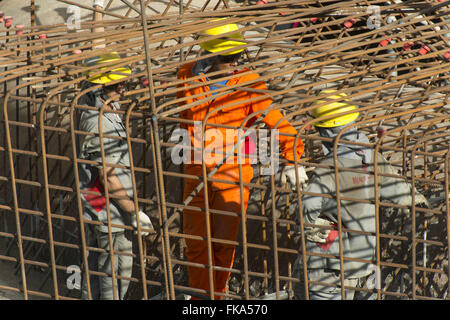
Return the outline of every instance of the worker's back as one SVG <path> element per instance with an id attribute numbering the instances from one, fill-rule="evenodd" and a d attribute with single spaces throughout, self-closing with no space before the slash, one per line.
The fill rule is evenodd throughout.
<path id="1" fill-rule="evenodd" d="M 362 277 L 370 273 L 368 269 L 370 262 L 375 260 L 376 240 L 375 200 L 374 167 L 373 163 L 363 164 L 361 160 L 356 160 L 341 155 L 337 157 L 339 190 L 341 195 L 340 208 L 342 227 L 347 230 L 343 233 L 342 240 L 344 257 L 368 260 L 366 263 L 346 260 L 344 262 L 345 276 Z M 335 168 L 317 168 L 314 173 L 308 186 L 305 191 L 309 192 L 329 194 L 332 198 L 309 195 L 303 196 L 302 203 L 304 216 L 307 223 L 313 223 L 317 216 L 331 220 L 337 224 L 338 218 L 338 208 L 336 194 Z M 377 154 L 379 195 L 384 200 L 396 203 L 411 204 L 411 188 L 403 180 L 386 176 L 382 174 L 395 174 L 393 169 L 382 156 Z M 337 227 L 331 231 L 326 243 L 322 244 L 307 241 L 307 250 L 318 253 L 339 256 L 339 242 Z M 308 268 L 340 270 L 340 260 L 315 256 L 308 256 Z M 334 166 L 334 157 L 330 156 L 321 161 L 322 165 Z"/>

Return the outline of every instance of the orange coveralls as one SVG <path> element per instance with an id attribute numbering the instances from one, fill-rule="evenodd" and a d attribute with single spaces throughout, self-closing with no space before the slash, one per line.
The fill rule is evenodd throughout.
<path id="1" fill-rule="evenodd" d="M 239 128 L 245 117 L 254 112 L 265 109 L 271 105 L 273 100 L 269 97 L 256 101 L 243 101 L 257 97 L 261 97 L 261 93 L 237 90 L 229 94 L 194 106 L 180 113 L 182 119 L 198 121 L 203 121 L 208 112 L 224 105 L 231 105 L 209 116 L 207 123 L 211 123 L 234 126 Z M 239 181 L 239 167 L 235 153 L 233 163 L 225 162 L 211 178 L 230 181 L 230 183 L 208 181 L 208 201 L 210 209 L 221 210 L 241 214 L 241 198 L 239 184 L 231 184 Z M 179 105 L 194 103 L 211 96 L 208 85 L 203 85 L 193 88 L 187 87 L 207 82 L 205 78 L 189 82 L 189 78 L 193 77 L 192 70 L 194 63 L 189 63 L 179 68 L 178 78 L 187 81 L 178 86 L 186 89 L 176 93 L 178 98 L 184 98 Z M 206 238 L 206 223 L 204 199 L 204 189 L 202 189 L 188 205 L 203 209 L 201 211 L 183 210 L 183 233 L 198 236 Z M 219 214 L 210 214 L 211 238 L 236 241 L 241 217 Z M 212 242 L 212 259 L 213 265 L 227 268 L 231 268 L 234 260 L 235 246 L 221 243 Z M 185 253 L 188 261 L 208 265 L 207 241 L 186 238 L 187 247 Z M 189 266 L 188 270 L 190 287 L 203 289 L 209 291 L 210 289 L 208 268 L 195 267 Z M 279 135 L 280 149 L 284 158 L 293 161 L 294 157 L 292 150 L 295 138 Z M 230 272 L 214 270 L 214 291 L 224 293 Z M 254 80 L 260 77 L 255 73 L 239 76 L 237 75 L 249 71 L 249 69 L 243 69 L 235 73 L 236 77 L 229 80 L 226 85 L 233 85 Z M 242 162 L 242 179 L 243 183 L 249 183 L 253 177 L 253 170 L 248 158 Z M 267 114 L 263 120 L 272 129 L 283 116 L 279 110 L 273 110 Z M 186 179 L 184 191 L 184 200 L 204 180 L 196 180 Z M 214 128 L 221 132 L 223 137 L 223 154 L 236 143 L 237 131 L 233 141 L 225 143 L 226 132 L 225 128 L 206 126 L 205 130 Z M 203 178 L 201 164 L 185 164 L 185 173 Z M 279 132 L 284 133 L 297 134 L 296 130 L 284 119 L 278 126 Z M 194 142 L 194 125 L 182 123 L 182 127 L 188 130 L 191 138 L 191 146 L 201 146 L 198 141 Z M 258 89 L 268 89 L 263 81 L 257 81 L 246 87 Z M 244 210 L 246 211 L 249 197 L 249 188 L 244 186 L 243 191 Z M 299 138 L 297 146 L 297 160 L 302 154 L 304 149 L 303 142 Z M 211 172 L 219 161 L 206 165 L 207 173 Z M 251 125 L 257 118 L 253 118 L 247 122 L 247 126 Z M 194 159 L 192 152 L 191 161 Z"/>

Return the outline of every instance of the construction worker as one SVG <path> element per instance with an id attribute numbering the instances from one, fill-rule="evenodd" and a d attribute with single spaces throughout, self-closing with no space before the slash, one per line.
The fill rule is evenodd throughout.
<path id="1" fill-rule="evenodd" d="M 79 163 L 79 176 L 82 201 L 85 219 L 102 222 L 102 226 L 89 224 L 87 229 L 88 239 L 88 245 L 106 250 L 105 252 L 89 251 L 88 256 L 90 270 L 108 273 L 108 277 L 90 275 L 91 281 L 91 291 L 93 299 L 113 299 L 112 266 L 110 252 L 111 245 L 109 237 L 109 230 L 112 234 L 114 257 L 114 271 L 116 276 L 131 277 L 132 265 L 132 242 L 127 238 L 124 228 L 108 226 L 108 207 L 104 193 L 106 186 L 109 194 L 109 208 L 111 224 L 120 225 L 131 225 L 137 229 L 137 213 L 145 237 L 153 227 L 149 217 L 134 204 L 131 172 L 130 167 L 130 156 L 127 141 L 127 132 L 120 115 L 112 112 L 120 108 L 118 100 L 124 89 L 124 81 L 108 86 L 110 82 L 126 78 L 132 71 L 126 67 L 118 68 L 95 75 L 98 69 L 92 71 L 83 85 L 82 91 L 101 84 L 101 87 L 90 91 L 79 99 L 79 104 L 95 107 L 96 109 L 82 110 L 78 122 L 79 131 L 90 133 L 95 135 L 79 135 L 78 152 L 78 158 L 98 162 L 98 164 Z M 113 52 L 90 59 L 86 62 L 86 66 L 96 66 L 121 60 L 117 53 Z M 119 279 L 116 286 L 116 295 L 119 299 L 123 299 L 129 284 L 129 280 Z M 101 107 L 104 111 L 101 120 L 103 139 L 100 140 L 99 120 Z M 88 298 L 87 286 L 85 281 L 82 292 L 82 298 Z M 104 152 L 106 164 L 102 160 L 102 152 Z M 95 192 L 100 194 L 90 194 L 85 191 Z M 112 167 L 112 165 L 120 165 L 125 167 Z"/>
<path id="2" fill-rule="evenodd" d="M 234 139 L 227 141 L 227 130 L 221 124 L 238 128 L 249 114 L 268 108 L 272 103 L 272 99 L 264 93 L 241 89 L 237 89 L 225 95 L 210 93 L 221 85 L 228 87 L 237 84 L 252 89 L 267 90 L 265 82 L 258 80 L 259 75 L 246 68 L 238 69 L 238 63 L 244 50 L 243 46 L 245 42 L 236 24 L 226 24 L 206 30 L 201 36 L 224 35 L 220 38 L 206 41 L 199 44 L 206 54 L 217 53 L 218 55 L 183 65 L 178 72 L 178 78 L 182 80 L 177 96 L 180 100 L 180 106 L 194 104 L 191 108 L 180 113 L 182 119 L 202 122 L 208 112 L 214 112 L 206 123 L 213 123 L 219 126 L 206 126 L 206 133 L 210 130 L 222 136 L 223 140 L 214 148 L 224 155 L 230 151 L 237 142 L 237 130 L 231 129 Z M 222 181 L 209 181 L 207 185 L 209 208 L 213 210 L 220 210 L 234 213 L 238 216 L 215 213 L 210 215 L 211 237 L 216 239 L 236 241 L 241 215 L 241 194 L 239 186 L 239 167 L 236 155 L 229 157 L 219 168 L 218 164 L 225 158 L 205 159 L 207 174 L 216 169 L 218 170 L 211 177 Z M 203 187 L 188 205 L 203 209 L 199 211 L 187 209 L 183 210 L 183 230 L 185 234 L 207 237 L 204 194 Z M 234 259 L 235 245 L 212 242 L 212 265 L 231 269 Z M 206 240 L 186 238 L 186 257 L 189 262 L 208 265 L 208 252 Z M 206 267 L 188 266 L 188 270 L 190 287 L 203 289 L 210 293 L 209 271 Z M 230 271 L 213 270 L 213 290 L 217 293 L 225 292 Z M 280 135 L 279 139 L 282 156 L 289 161 L 294 161 L 294 138 Z M 262 120 L 272 129 L 283 116 L 277 109 L 267 113 Z M 242 183 L 249 183 L 254 175 L 248 158 L 242 161 Z M 202 177 L 202 165 L 198 163 L 187 163 L 184 167 L 186 174 Z M 201 134 L 195 132 L 194 124 L 188 123 L 181 126 L 189 131 L 192 146 L 201 146 L 198 140 Z M 200 182 L 196 179 L 185 179 L 184 200 L 188 197 Z M 296 135 L 297 131 L 284 119 L 278 126 L 279 132 Z M 293 165 L 283 171 L 284 179 L 295 185 L 295 168 Z M 243 186 L 243 211 L 247 209 L 249 187 Z M 299 139 L 296 151 L 298 160 L 303 152 L 303 144 Z M 251 149 L 251 139 L 247 139 L 242 149 L 244 153 Z M 304 170 L 299 170 L 300 179 L 306 179 Z M 217 84 L 205 84 L 210 80 L 217 80 Z M 253 118 L 246 125 L 250 126 L 257 118 Z M 222 299 L 217 294 L 214 299 Z M 230 79 L 221 79 L 230 75 Z M 209 147 L 212 143 L 204 143 Z M 218 73 L 211 77 L 212 72 Z"/>
<path id="3" fill-rule="evenodd" d="M 344 260 L 344 286 L 358 287 L 373 275 L 375 281 L 380 275 L 372 261 L 376 262 L 376 237 L 370 234 L 376 233 L 375 205 L 373 204 L 375 199 L 374 170 L 374 157 L 377 157 L 378 169 L 379 195 L 383 200 L 410 207 L 412 203 L 411 186 L 403 180 L 388 175 L 395 175 L 395 171 L 381 154 L 375 154 L 371 148 L 364 146 L 339 142 L 337 148 L 337 164 L 340 168 L 365 170 L 365 172 L 347 171 L 339 168 L 339 188 L 341 197 L 365 200 L 371 200 L 371 202 L 359 202 L 341 199 L 339 211 L 336 196 L 336 179 L 334 165 L 334 141 L 321 141 L 325 157 L 319 163 L 330 167 L 317 167 L 310 178 L 309 183 L 304 192 L 331 195 L 331 198 L 314 195 L 303 195 L 301 203 L 304 223 L 315 225 L 305 227 L 307 271 L 308 281 L 327 283 L 331 285 L 309 283 L 309 299 L 314 300 L 341 300 L 340 258 L 324 257 L 324 254 L 339 257 L 340 253 L 339 246 L 338 217 L 341 217 L 342 227 L 349 231 L 342 232 L 343 256 L 354 260 Z M 334 139 L 341 131 L 345 130 L 340 140 L 369 144 L 367 136 L 355 127 L 349 128 L 359 116 L 357 107 L 349 103 L 345 93 L 339 93 L 334 90 L 325 90 L 320 93 L 328 97 L 315 101 L 317 106 L 312 112 L 312 117 L 317 118 L 336 115 L 330 119 L 320 120 L 314 123 L 321 137 Z M 300 253 L 294 268 L 294 276 L 303 282 L 303 258 Z M 305 293 L 303 283 L 296 283 L 294 287 L 295 296 L 300 299 Z M 423 204 L 428 205 L 423 195 L 416 193 L 415 205 Z M 355 291 L 348 288 L 345 299 L 353 299 Z M 350 113 L 342 115 L 345 111 Z M 365 260 L 370 262 L 360 262 Z"/>

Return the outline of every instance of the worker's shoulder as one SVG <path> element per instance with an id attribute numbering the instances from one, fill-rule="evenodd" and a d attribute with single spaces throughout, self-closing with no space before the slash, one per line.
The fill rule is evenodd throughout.
<path id="1" fill-rule="evenodd" d="M 177 73 L 178 74 L 178 78 L 191 77 L 192 75 L 192 69 L 194 65 L 195 62 L 190 62 L 180 66 Z"/>
<path id="2" fill-rule="evenodd" d="M 316 167 L 313 172 L 312 172 L 314 176 L 318 176 L 315 178 L 322 178 L 326 176 L 332 175 L 336 174 L 333 168 L 334 164 L 334 161 L 332 157 L 328 156 L 327 156 L 319 161 L 320 166 Z"/>
<path id="3" fill-rule="evenodd" d="M 335 174 L 335 160 L 338 168 L 361 169 L 365 166 L 361 159 L 355 159 L 339 155 L 334 159 L 333 153 L 328 153 L 319 163 L 324 167 L 319 167 L 315 170 L 325 173 Z M 347 174 L 351 172 L 345 170 L 340 173 Z"/>
<path id="4" fill-rule="evenodd" d="M 86 109 L 81 112 L 80 117 L 78 122 L 80 127 L 87 127 L 98 126 L 100 111 L 99 109 Z"/>

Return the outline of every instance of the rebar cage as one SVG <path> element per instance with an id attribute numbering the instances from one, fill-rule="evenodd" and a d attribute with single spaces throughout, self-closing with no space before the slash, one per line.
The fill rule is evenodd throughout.
<path id="1" fill-rule="evenodd" d="M 278 109 L 297 130 L 296 142 L 303 141 L 306 152 L 294 163 L 304 167 L 309 177 L 322 164 L 322 141 L 309 114 L 318 97 L 327 98 L 322 89 L 333 89 L 346 94 L 345 99 L 358 106 L 360 115 L 354 125 L 369 137 L 369 143 L 357 143 L 383 155 L 395 169 L 393 176 L 406 182 L 429 200 L 429 208 L 410 204 L 401 206 L 376 198 L 374 202 L 377 229 L 369 235 L 376 238 L 376 260 L 362 262 L 373 265 L 379 280 L 378 287 L 363 285 L 354 288 L 360 300 L 369 295 L 376 299 L 447 299 L 449 290 L 449 218 L 450 139 L 449 94 L 450 90 L 449 1 L 273 1 L 269 2 L 216 0 L 194 1 L 108 0 L 104 11 L 64 0 L 55 0 L 55 5 L 78 7 L 88 17 L 94 10 L 105 14 L 102 23 L 83 16 L 77 28 L 69 28 L 69 24 L 35 25 L 35 1 L 31 0 L 31 26 L 7 26 L 0 30 L 0 61 L 2 89 L 2 103 L 0 155 L 0 248 L 1 296 L 14 299 L 80 299 L 79 276 L 118 277 L 114 274 L 88 270 L 87 253 L 103 251 L 88 245 L 85 238 L 86 227 L 100 222 L 84 220 L 79 179 L 77 165 L 90 162 L 77 157 L 76 140 L 91 133 L 77 130 L 77 115 L 90 107 L 78 103 L 87 71 L 102 73 L 124 65 L 131 68 L 119 111 L 127 130 L 126 142 L 131 150 L 134 200 L 151 219 L 155 229 L 147 238 L 133 236 L 133 273 L 126 299 L 185 299 L 189 296 L 211 299 L 215 293 L 189 287 L 186 261 L 184 253 L 186 236 L 181 228 L 183 208 L 195 209 L 183 197 L 184 179 L 197 179 L 201 187 L 212 179 L 205 175 L 193 177 L 184 173 L 182 164 L 174 163 L 173 155 L 180 142 L 173 135 L 187 119 L 180 119 L 179 112 L 193 105 L 180 105 L 177 69 L 184 64 L 216 55 L 202 53 L 198 43 L 216 37 L 198 38 L 202 30 L 225 23 L 237 23 L 245 40 L 243 64 L 258 74 L 268 87 L 262 93 L 273 98 L 272 109 Z M 305 192 L 301 185 L 294 191 L 291 185 L 281 183 L 279 174 L 261 175 L 266 164 L 256 160 L 253 165 L 254 179 L 246 185 L 239 176 L 239 188 L 251 187 L 247 212 L 221 212 L 207 207 L 204 213 L 207 217 L 220 214 L 239 215 L 241 221 L 235 257 L 224 299 L 294 299 L 293 286 L 302 282 L 305 288 L 302 298 L 308 299 L 308 277 L 294 275 L 294 263 L 298 258 L 303 269 L 307 269 L 304 232 L 305 224 L 299 204 Z M 118 52 L 123 57 L 118 65 L 86 67 L 84 60 L 112 51 Z M 235 90 L 251 90 L 250 85 L 217 88 L 217 98 Z M 338 166 L 336 153 L 332 167 L 338 187 L 340 173 L 352 169 Z M 259 119 L 252 125 L 257 137 L 268 128 Z M 367 202 L 367 199 L 344 199 L 337 193 L 337 201 Z M 205 239 L 209 245 L 226 241 L 209 237 Z M 382 176 L 375 170 L 367 173 L 377 181 Z M 341 271 L 339 286 L 344 296 L 344 275 Z M 341 262 L 353 259 L 340 255 L 331 257 Z M 212 271 L 221 269 L 209 263 L 202 267 Z M 337 232 L 352 232 L 339 223 Z M 350 144 L 343 137 L 333 143 Z M 130 253 L 109 251 L 111 256 Z M 214 125 L 207 121 L 208 115 L 201 125 Z"/>

